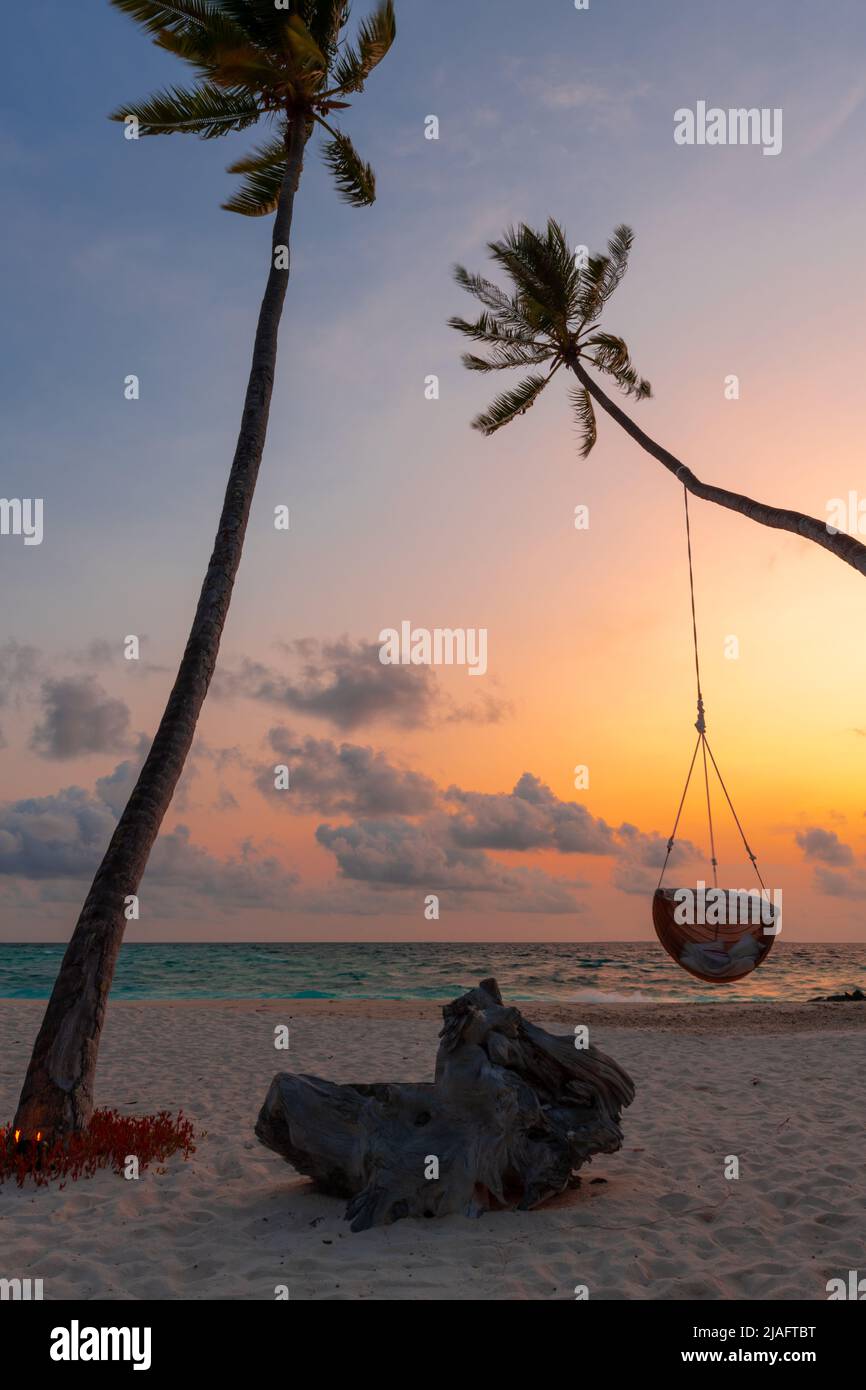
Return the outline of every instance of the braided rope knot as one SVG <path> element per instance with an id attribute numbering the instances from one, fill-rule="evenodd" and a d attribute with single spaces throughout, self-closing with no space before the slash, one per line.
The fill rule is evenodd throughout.
<path id="1" fill-rule="evenodd" d="M 697 708 L 698 718 L 694 726 L 701 735 L 705 734 L 706 728 L 705 711 L 702 697 L 699 693 L 698 697 Z"/>

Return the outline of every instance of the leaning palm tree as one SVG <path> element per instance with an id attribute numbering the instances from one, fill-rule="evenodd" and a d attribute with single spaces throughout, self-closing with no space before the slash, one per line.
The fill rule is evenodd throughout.
<path id="1" fill-rule="evenodd" d="M 362 91 L 370 73 L 388 52 L 396 33 L 392 0 L 384 0 L 360 27 L 354 44 L 347 43 L 342 32 L 349 16 L 347 0 L 158 0 L 109 0 L 141 25 L 159 47 L 189 62 L 197 76 L 191 88 L 174 87 L 114 113 L 112 119 L 130 124 L 140 136 L 187 132 L 208 140 L 264 122 L 270 128 L 267 140 L 229 168 L 244 179 L 224 208 L 250 217 L 275 213 L 268 277 L 257 325 L 241 425 L 215 542 L 179 671 L 151 748 L 90 889 L 62 963 L 31 1058 L 14 1123 L 21 1143 L 60 1137 L 87 1127 L 92 1110 L 95 1067 L 108 994 L 125 927 L 127 902 L 135 894 L 185 762 L 214 669 L 233 588 L 265 440 L 275 369 L 278 329 L 289 276 L 289 242 L 293 208 L 307 142 L 317 126 L 325 131 L 322 153 L 343 199 L 356 206 L 370 205 L 375 195 L 374 175 L 343 132 L 334 129 L 327 117 L 349 105 L 343 98 Z"/>
<path id="2" fill-rule="evenodd" d="M 589 455 L 597 440 L 596 403 L 645 450 L 671 471 L 691 494 L 740 513 L 765 526 L 791 531 L 826 548 L 866 576 L 866 545 L 808 515 L 764 504 L 732 491 L 704 483 L 674 455 L 647 435 L 600 386 L 587 367 L 610 379 L 623 394 L 640 402 L 652 395 L 649 383 L 637 374 L 625 341 L 598 326 L 603 312 L 626 272 L 634 233 L 626 226 L 618 226 L 608 244 L 607 253 L 590 257 L 574 253 L 561 226 L 551 219 L 542 233 L 522 224 L 488 246 L 492 259 L 508 276 L 514 291 L 509 294 L 490 281 L 456 265 L 456 281 L 479 300 L 484 310 L 475 321 L 453 316 L 449 325 L 488 350 L 487 357 L 467 352 L 462 359 L 467 369 L 484 372 L 546 366 L 545 372 L 533 372 L 495 400 L 472 424 L 489 436 L 530 409 L 553 376 L 564 366 L 578 381 L 570 392 L 583 458 Z"/>

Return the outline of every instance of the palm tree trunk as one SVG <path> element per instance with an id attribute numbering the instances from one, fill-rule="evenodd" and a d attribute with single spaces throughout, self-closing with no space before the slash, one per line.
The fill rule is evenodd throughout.
<path id="1" fill-rule="evenodd" d="M 646 451 L 675 475 L 688 491 L 698 497 L 738 512 L 765 526 L 790 531 L 812 541 L 835 554 L 866 576 L 866 546 L 854 537 L 828 528 L 827 523 L 802 513 L 778 508 L 758 502 L 746 496 L 704 483 L 672 454 L 649 437 L 619 406 L 604 393 L 579 362 L 568 363 L 581 384 L 598 404 Z"/>
<path id="2" fill-rule="evenodd" d="M 260 310 L 240 430 L 215 542 L 184 654 L 156 736 L 88 894 L 59 971 L 33 1051 L 14 1123 L 24 1143 L 41 1136 L 58 1138 L 86 1127 L 92 1114 L 94 1074 L 108 995 L 126 924 L 126 897 L 135 894 L 188 754 L 215 665 L 240 557 L 265 440 L 276 364 L 278 330 L 289 277 L 288 251 L 294 199 L 302 169 L 304 148 L 312 126 L 296 118 L 287 136 L 287 164 L 274 224 L 270 271 Z M 277 246 L 288 248 L 277 269 L 275 263 Z"/>

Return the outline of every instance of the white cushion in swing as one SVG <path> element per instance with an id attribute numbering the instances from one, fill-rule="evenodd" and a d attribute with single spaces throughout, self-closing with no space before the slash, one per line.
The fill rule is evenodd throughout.
<path id="1" fill-rule="evenodd" d="M 713 982 L 732 982 L 750 973 L 766 958 L 775 937 L 771 930 L 776 918 L 774 906 L 758 894 L 749 894 L 741 890 L 720 890 L 725 896 L 721 899 L 710 899 L 710 905 L 693 889 L 657 889 L 653 901 L 653 922 L 659 941 L 671 957 L 684 969 L 701 979 Z M 707 910 L 714 900 L 718 903 L 719 914 L 726 920 L 717 924 L 705 920 Z M 680 921 L 684 915 L 698 920 Z"/>

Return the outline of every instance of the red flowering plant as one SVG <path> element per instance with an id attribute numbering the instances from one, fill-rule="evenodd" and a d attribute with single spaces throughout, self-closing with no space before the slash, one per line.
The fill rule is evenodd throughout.
<path id="1" fill-rule="evenodd" d="M 130 1158 L 136 1158 L 139 1172 L 180 1152 L 185 1160 L 196 1150 L 193 1124 L 180 1112 L 175 1116 L 166 1111 L 146 1116 L 123 1116 L 117 1110 L 96 1110 L 86 1131 L 53 1141 L 44 1138 L 38 1133 L 34 1139 L 22 1141 L 20 1134 L 10 1126 L 0 1131 L 0 1184 L 14 1179 L 21 1188 L 29 1178 L 39 1187 L 59 1179 L 62 1188 L 68 1179 L 91 1178 L 99 1168 L 110 1168 L 117 1173 L 123 1173 Z"/>

